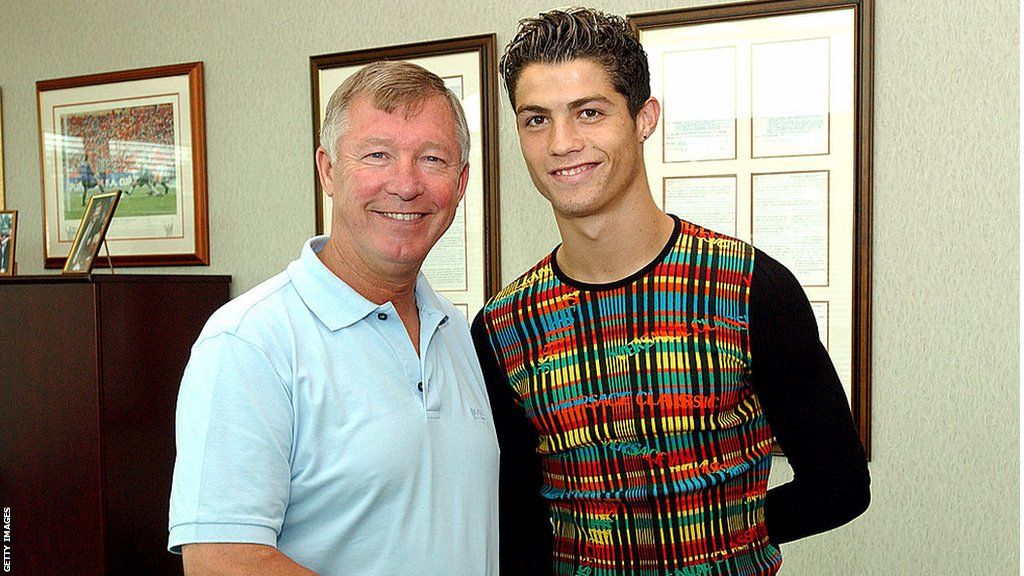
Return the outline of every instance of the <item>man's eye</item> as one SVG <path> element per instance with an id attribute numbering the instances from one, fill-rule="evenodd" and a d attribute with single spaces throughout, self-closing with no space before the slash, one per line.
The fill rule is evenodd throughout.
<path id="1" fill-rule="evenodd" d="M 600 111 L 593 109 L 585 109 L 580 112 L 581 116 L 586 119 L 596 119 L 602 115 Z"/>
<path id="2" fill-rule="evenodd" d="M 527 126 L 538 126 L 542 124 L 546 121 L 546 118 L 542 116 L 531 116 L 526 119 L 525 124 Z"/>
<path id="3" fill-rule="evenodd" d="M 431 156 L 429 155 L 425 157 L 425 160 L 430 163 L 445 163 L 445 159 L 435 156 Z"/>
<path id="4" fill-rule="evenodd" d="M 386 154 L 385 152 L 381 152 L 377 151 L 379 152 L 372 152 L 366 155 L 367 158 L 378 159 L 384 159 L 386 158 Z"/>

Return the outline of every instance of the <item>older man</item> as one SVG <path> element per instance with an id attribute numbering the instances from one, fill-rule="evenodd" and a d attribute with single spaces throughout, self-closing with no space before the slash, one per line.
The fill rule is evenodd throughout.
<path id="1" fill-rule="evenodd" d="M 467 183 L 469 134 L 461 106 L 437 76 L 406 62 L 373 63 L 345 81 L 329 101 L 316 158 L 319 179 L 333 202 L 331 235 L 310 239 L 288 269 L 229 303 L 212 317 L 196 343 L 182 382 L 178 410 L 176 463 L 170 513 L 170 550 L 181 549 L 187 574 L 453 575 L 496 574 L 497 446 L 486 393 L 464 316 L 432 290 L 418 269 L 430 249 L 450 225 Z"/>

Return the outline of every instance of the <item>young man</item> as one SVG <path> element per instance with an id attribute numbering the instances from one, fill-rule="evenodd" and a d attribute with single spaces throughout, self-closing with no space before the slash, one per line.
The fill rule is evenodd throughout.
<path id="1" fill-rule="evenodd" d="M 818 338 L 812 311 L 797 280 L 783 266 L 751 246 L 662 213 L 651 198 L 641 148 L 659 120 L 659 104 L 650 94 L 647 59 L 636 37 L 622 19 L 584 8 L 524 20 L 499 64 L 515 114 L 521 148 L 535 186 L 551 204 L 563 242 L 555 251 L 494 297 L 476 319 L 472 330 L 489 389 L 501 449 L 500 532 L 502 574 L 615 575 L 776 574 L 781 562 L 779 544 L 847 523 L 868 506 L 870 476 L 839 379 Z M 774 436 L 796 472 L 793 481 L 766 493 Z"/>
<path id="2" fill-rule="evenodd" d="M 459 101 L 436 75 L 408 62 L 378 62 L 362 69 L 342 83 L 328 104 L 315 161 L 320 181 L 332 200 L 331 236 L 311 238 L 287 270 L 227 304 L 210 319 L 194 347 L 182 381 L 177 414 L 177 454 L 171 498 L 169 548 L 182 552 L 186 575 L 331 575 L 380 576 L 402 573 L 430 576 L 497 575 L 497 448 L 484 385 L 464 316 L 432 290 L 419 270 L 427 253 L 452 222 L 468 178 L 469 131 Z"/>

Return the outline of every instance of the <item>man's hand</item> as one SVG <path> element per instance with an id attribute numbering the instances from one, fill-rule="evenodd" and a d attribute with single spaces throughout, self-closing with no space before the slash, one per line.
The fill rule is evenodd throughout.
<path id="1" fill-rule="evenodd" d="M 316 573 L 301 566 L 276 549 L 271 546 L 252 544 L 216 543 L 186 544 L 182 549 L 185 576 L 317 576 Z"/>

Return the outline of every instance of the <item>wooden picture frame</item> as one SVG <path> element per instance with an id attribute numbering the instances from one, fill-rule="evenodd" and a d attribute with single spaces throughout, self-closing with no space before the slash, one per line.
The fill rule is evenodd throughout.
<path id="1" fill-rule="evenodd" d="M 18 212 L 0 210 L 0 277 L 14 276 L 16 272 L 16 256 L 17 222 Z"/>
<path id="2" fill-rule="evenodd" d="M 115 266 L 209 265 L 209 248 L 203 71 L 202 61 L 182 64 L 41 81 L 36 84 L 39 126 L 44 224 L 44 267 L 61 268 L 70 253 L 76 228 L 89 196 L 115 190 L 124 192 L 117 216 L 111 224 L 107 241 Z"/>
<path id="3" fill-rule="evenodd" d="M 84 212 L 69 253 L 62 270 L 62 275 L 87 275 L 91 274 L 96 258 L 103 243 L 122 194 L 119 189 L 114 192 L 94 195 L 89 198 L 87 206 Z"/>
<path id="4" fill-rule="evenodd" d="M 818 317 L 822 337 L 843 383 L 864 448 L 871 454 L 871 363 L 873 52 L 873 0 L 781 0 L 745 2 L 627 16 L 649 55 L 653 95 L 662 103 L 662 117 L 644 154 L 653 190 L 667 190 L 667 180 L 731 175 L 738 179 L 737 237 L 765 248 L 799 277 Z M 809 228 L 798 237 L 813 236 L 805 250 L 780 235 L 797 225 Z M 685 85 L 706 87 L 715 94 L 702 112 L 699 91 L 685 91 Z M 701 206 L 701 198 L 675 199 L 675 205 Z M 701 213 L 679 215 L 700 224 Z M 668 205 L 667 191 L 655 200 Z M 731 220 L 714 213 L 720 222 Z M 715 197 L 728 198 L 720 189 Z"/>
<path id="5" fill-rule="evenodd" d="M 420 65 L 441 77 L 462 101 L 471 133 L 470 174 L 467 189 L 452 226 L 433 248 L 422 269 L 434 288 L 450 300 L 471 319 L 491 295 L 500 289 L 500 211 L 498 181 L 496 38 L 494 34 L 475 36 L 314 56 L 310 60 L 314 154 L 319 145 L 321 122 L 329 97 L 344 80 L 364 65 L 381 60 L 406 60 Z M 318 234 L 330 233 L 330 200 L 321 188 L 314 163 L 311 162 L 315 195 L 316 230 Z"/>

